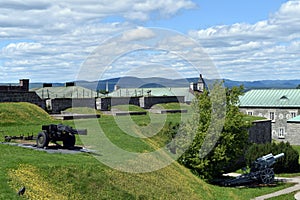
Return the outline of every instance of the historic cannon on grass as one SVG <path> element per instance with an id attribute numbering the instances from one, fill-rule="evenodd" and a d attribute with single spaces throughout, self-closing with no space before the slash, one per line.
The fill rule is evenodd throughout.
<path id="1" fill-rule="evenodd" d="M 284 156 L 284 152 L 277 155 L 273 156 L 273 154 L 271 153 L 256 159 L 252 164 L 249 173 L 243 174 L 233 179 L 227 180 L 223 183 L 226 186 L 239 185 L 249 183 L 256 181 L 260 183 L 267 184 L 273 183 L 275 178 L 274 171 L 272 167 L 276 162 L 276 160 Z"/>
<path id="2" fill-rule="evenodd" d="M 62 141 L 65 148 L 74 148 L 75 143 L 76 141 L 75 134 L 85 135 L 87 134 L 87 130 L 86 129 L 82 130 L 73 129 L 72 127 L 65 125 L 60 124 L 56 125 L 55 124 L 51 124 L 49 125 L 43 125 L 42 128 L 42 132 L 39 133 L 36 139 L 36 143 L 38 148 L 43 148 L 48 146 L 49 142 L 51 142 L 55 143 L 58 141 Z"/>

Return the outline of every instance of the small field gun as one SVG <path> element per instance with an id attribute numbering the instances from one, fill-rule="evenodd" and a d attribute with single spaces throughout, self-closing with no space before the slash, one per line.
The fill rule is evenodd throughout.
<path id="1" fill-rule="evenodd" d="M 256 159 L 252 164 L 250 170 L 250 172 L 236 177 L 235 179 L 228 180 L 224 182 L 225 187 L 226 186 L 239 185 L 256 181 L 260 183 L 267 184 L 273 183 L 275 175 L 272 167 L 276 162 L 278 159 L 284 156 L 284 152 L 274 156 L 272 153 L 271 153 Z"/>
<path id="2" fill-rule="evenodd" d="M 36 142 L 38 148 L 43 148 L 48 146 L 49 142 L 51 142 L 55 143 L 58 141 L 62 141 L 64 147 L 69 149 L 74 147 L 76 141 L 75 134 L 85 135 L 87 134 L 87 130 L 86 129 L 82 130 L 73 129 L 72 127 L 65 125 L 61 124 L 55 125 L 57 124 L 51 124 L 49 125 L 43 125 L 42 128 L 42 132 L 39 133 L 37 137 Z"/>

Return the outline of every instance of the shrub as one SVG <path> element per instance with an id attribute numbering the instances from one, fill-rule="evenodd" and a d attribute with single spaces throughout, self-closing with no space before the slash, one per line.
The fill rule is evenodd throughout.
<path id="1" fill-rule="evenodd" d="M 248 150 L 245 156 L 245 159 L 248 166 L 251 166 L 251 163 L 256 160 L 256 159 L 265 155 L 271 153 L 274 155 L 276 155 L 280 153 L 285 153 L 284 157 L 278 159 L 276 163 L 273 166 L 275 173 L 292 173 L 299 172 L 299 155 L 297 151 L 293 149 L 291 145 L 287 142 L 287 143 L 282 142 L 280 143 L 276 143 L 272 142 L 274 143 L 260 144 L 253 144 Z"/>

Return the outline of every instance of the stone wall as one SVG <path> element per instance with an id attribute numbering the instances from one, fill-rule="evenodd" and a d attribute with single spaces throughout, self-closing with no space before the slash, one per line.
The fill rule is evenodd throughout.
<path id="1" fill-rule="evenodd" d="M 52 113 L 53 114 L 57 114 L 61 113 L 61 111 L 65 110 L 72 107 L 72 99 L 70 98 L 54 98 L 56 99 L 51 99 L 51 102 L 49 106 L 51 108 L 48 108 L 48 112 Z"/>
<path id="2" fill-rule="evenodd" d="M 28 92 L 29 90 L 29 79 L 20 79 L 19 81 L 19 85 L 1 85 L 0 87 L 0 91 L 5 92 L 13 92 L 11 91 L 18 92 Z"/>
<path id="3" fill-rule="evenodd" d="M 274 113 L 274 118 L 272 121 L 272 137 L 273 139 L 281 141 L 289 134 L 287 130 L 288 129 L 287 124 L 287 120 L 292 119 L 294 114 L 296 116 L 300 114 L 300 113 L 299 109 L 295 108 L 240 108 L 240 111 L 246 114 L 250 113 L 254 116 L 259 116 L 264 117 L 268 119 L 271 119 L 270 113 Z"/>
<path id="4" fill-rule="evenodd" d="M 290 144 L 295 145 L 300 145 L 300 123 L 294 122 L 290 122 L 288 123 L 287 124 L 287 133 L 285 137 L 280 139 L 282 140 L 281 141 L 289 142 Z"/>
<path id="5" fill-rule="evenodd" d="M 133 105 L 140 106 L 139 103 L 139 97 L 118 97 L 114 98 L 111 98 L 111 106 L 122 105 L 129 105 L 127 104 Z"/>
<path id="6" fill-rule="evenodd" d="M 50 113 L 55 114 L 61 113 L 61 111 L 65 110 L 72 107 L 87 107 L 95 109 L 96 107 L 95 98 L 73 98 L 75 99 L 69 98 L 54 98 L 56 99 L 51 99 L 51 102 L 49 106 L 50 107 L 48 110 Z"/>
<path id="7" fill-rule="evenodd" d="M 253 122 L 253 126 L 249 129 L 248 134 L 249 132 L 249 141 L 251 142 L 260 144 L 261 143 L 269 143 L 272 141 L 271 126 L 272 128 L 271 121 L 272 120 L 258 120 Z"/>
<path id="8" fill-rule="evenodd" d="M 96 101 L 96 109 L 99 110 L 105 111 L 110 110 L 110 109 L 112 106 L 121 105 L 133 105 L 140 106 L 139 99 L 139 97 L 106 97 L 102 98 L 97 98 Z"/>
<path id="9" fill-rule="evenodd" d="M 179 103 L 184 103 L 184 96 L 151 96 L 149 97 L 142 97 L 139 99 L 140 105 L 140 107 L 147 109 L 151 108 L 153 105 L 157 104 L 166 103 L 170 103 L 174 102 Z"/>
<path id="10" fill-rule="evenodd" d="M 44 109 L 45 109 L 45 101 L 44 101 L 34 92 L 25 92 L 19 91 L 21 92 L 16 91 L 2 92 L 4 91 L 0 92 L 0 102 L 27 102 L 35 104 Z"/>
<path id="11" fill-rule="evenodd" d="M 111 106 L 111 99 L 110 97 L 106 97 L 104 98 L 96 98 L 96 108 L 97 110 L 106 111 L 110 110 Z"/>
<path id="12" fill-rule="evenodd" d="M 129 104 L 139 106 L 143 108 L 148 109 L 152 107 L 153 105 L 162 103 L 166 103 L 175 102 L 184 103 L 184 96 L 152 96 L 148 97 L 111 97 L 97 98 L 96 101 L 96 108 L 99 110 L 105 111 L 110 110 L 111 106 L 122 105 L 127 105 Z"/>

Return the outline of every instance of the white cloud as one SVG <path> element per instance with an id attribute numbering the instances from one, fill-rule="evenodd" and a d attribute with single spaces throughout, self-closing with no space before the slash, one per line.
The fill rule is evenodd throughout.
<path id="1" fill-rule="evenodd" d="M 12 82 L 24 77 L 21 75 L 27 75 L 34 81 L 65 81 L 65 79 L 75 79 L 78 71 L 81 65 L 89 54 L 102 42 L 116 34 L 136 27 L 135 22 L 138 21 L 148 20 L 153 18 L 157 19 L 171 16 L 183 9 L 190 9 L 196 5 L 189 0 L 146 1 L 136 0 L 120 0 L 114 1 L 104 0 L 100 1 L 96 0 L 55 0 L 51 1 L 41 0 L 12 0 L 8 1 L 0 1 L 0 55 L 1 59 L 0 66 L 2 81 Z M 151 37 L 151 33 L 139 27 L 138 32 L 130 34 L 131 39 L 135 39 L 147 37 Z M 105 18 L 120 18 L 125 20 L 118 20 L 111 22 L 105 22 Z M 66 76 L 59 76 L 60 72 L 66 74 Z"/>
<path id="2" fill-rule="evenodd" d="M 300 68 L 299 64 L 300 60 L 299 53 L 300 29 L 300 1 L 288 1 L 282 5 L 276 13 L 270 15 L 269 19 L 258 22 L 254 24 L 238 23 L 231 25 L 226 25 L 211 27 L 203 30 L 191 31 L 189 34 L 200 42 L 218 67 L 220 72 L 224 78 L 243 80 L 272 79 L 298 79 L 300 75 Z M 287 69 L 286 66 L 290 66 L 284 74 L 282 69 Z"/>
<path id="3" fill-rule="evenodd" d="M 108 40 L 118 34 L 125 31 L 123 42 L 151 40 L 156 35 L 148 29 L 140 27 L 136 28 L 136 22 L 141 25 L 144 20 L 149 20 L 170 17 L 184 9 L 194 8 L 195 4 L 190 0 L 133 0 L 103 1 L 93 0 L 65 0 L 61 1 L 55 0 L 51 1 L 41 0 L 11 0 L 9 1 L 0 1 L 0 69 L 1 77 L 6 77 L 6 81 L 16 81 L 25 74 L 35 81 L 64 81 L 74 79 L 82 63 L 103 41 Z M 205 52 L 201 55 L 201 47 L 196 45 L 190 40 L 186 40 L 186 36 L 176 35 L 158 43 L 156 47 L 161 50 L 172 48 L 170 53 L 158 55 L 148 59 L 148 64 L 135 57 L 123 61 L 122 66 L 117 66 L 112 75 L 119 76 L 118 70 L 126 72 L 132 64 L 144 66 L 151 64 L 167 64 L 187 74 L 188 67 L 183 66 L 176 52 L 196 52 L 192 54 L 186 55 L 186 59 L 201 63 L 203 68 L 210 65 L 204 54 L 208 53 L 214 61 L 224 78 L 239 79 L 264 79 L 279 78 L 284 79 L 300 77 L 300 60 L 299 56 L 300 44 L 300 1 L 288 1 L 282 5 L 276 13 L 270 14 L 269 18 L 253 24 L 240 23 L 210 27 L 206 29 L 192 31 L 188 34 L 204 47 Z M 114 44 L 105 44 L 103 54 L 106 59 L 110 59 L 109 55 L 123 52 L 127 49 L 135 49 L 129 44 L 122 49 L 118 49 L 118 41 L 113 41 Z M 135 47 L 139 47 L 138 43 L 134 43 Z M 62 72 L 67 76 L 59 76 Z M 111 22 L 104 22 L 109 18 Z M 88 61 L 93 63 L 102 64 L 97 62 Z"/>
<path id="4" fill-rule="evenodd" d="M 155 36 L 155 33 L 153 32 L 149 29 L 141 27 L 138 27 L 138 28 L 131 30 L 128 31 L 123 33 L 122 40 L 126 42 L 127 41 L 138 40 L 142 40 L 151 38 Z"/>
<path id="5" fill-rule="evenodd" d="M 11 43 L 7 45 L 7 46 L 2 49 L 2 52 L 3 54 L 8 56 L 12 54 L 26 52 L 32 52 L 34 51 L 42 48 L 42 45 L 39 43 L 25 42 L 22 42 L 18 43 Z"/>

